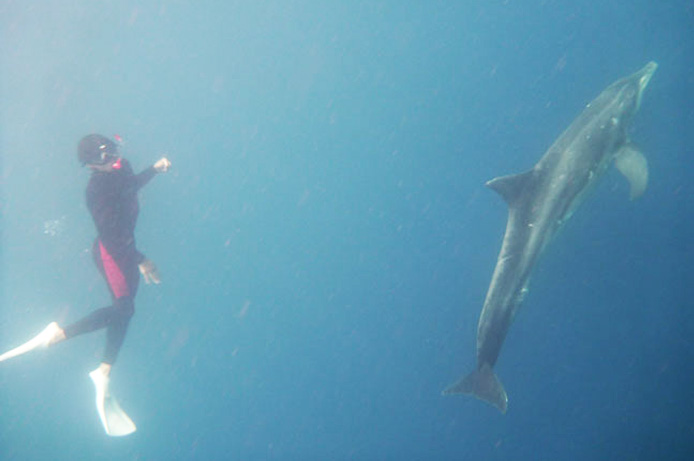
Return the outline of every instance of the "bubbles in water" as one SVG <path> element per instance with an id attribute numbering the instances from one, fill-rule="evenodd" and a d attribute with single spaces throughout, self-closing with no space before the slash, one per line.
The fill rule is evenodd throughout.
<path id="1" fill-rule="evenodd" d="M 61 216 L 59 219 L 48 220 L 43 223 L 43 233 L 48 236 L 53 237 L 61 233 L 65 230 L 66 224 L 66 216 Z"/>

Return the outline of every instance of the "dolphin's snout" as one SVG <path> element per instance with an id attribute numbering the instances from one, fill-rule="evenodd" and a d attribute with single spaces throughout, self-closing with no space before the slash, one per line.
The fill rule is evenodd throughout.
<path id="1" fill-rule="evenodd" d="M 635 75 L 639 75 L 639 88 L 637 96 L 636 106 L 637 110 L 640 108 L 642 97 L 644 91 L 651 79 L 653 75 L 657 69 L 658 65 L 655 61 L 651 61 L 642 69 Z"/>
<path id="2" fill-rule="evenodd" d="M 643 91 L 646 87 L 650 81 L 653 75 L 657 69 L 658 65 L 655 61 L 651 61 L 640 71 L 641 75 L 639 82 L 640 90 Z"/>

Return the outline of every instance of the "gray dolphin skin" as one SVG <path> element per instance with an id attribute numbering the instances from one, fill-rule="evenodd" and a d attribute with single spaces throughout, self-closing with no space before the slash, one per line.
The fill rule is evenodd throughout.
<path id="1" fill-rule="evenodd" d="M 508 398 L 506 392 L 493 370 L 508 330 L 525 293 L 532 270 L 546 245 L 592 189 L 613 160 L 617 168 L 629 180 L 631 199 L 636 198 L 644 192 L 648 181 L 648 169 L 646 160 L 639 150 L 629 142 L 628 131 L 630 123 L 640 106 L 642 94 L 658 66 L 655 62 L 649 62 L 643 69 L 612 84 L 587 106 L 579 116 L 561 135 L 532 169 L 520 174 L 498 177 L 485 184 L 500 194 L 507 203 L 509 212 L 504 239 L 479 320 L 477 334 L 477 366 L 474 371 L 443 391 L 443 395 L 454 394 L 470 394 L 497 407 L 502 413 L 506 413 Z"/>

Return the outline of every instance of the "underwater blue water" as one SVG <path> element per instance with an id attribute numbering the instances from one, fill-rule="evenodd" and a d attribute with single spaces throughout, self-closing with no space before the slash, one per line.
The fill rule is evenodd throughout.
<path id="1" fill-rule="evenodd" d="M 99 363 L 104 333 L 96 333 L 0 364 L 0 460 L 434 459 L 455 460 L 691 459 L 694 448 L 694 327 L 692 274 L 694 219 L 691 155 L 694 150 L 694 5 L 689 1 L 359 1 L 40 1 L 0 0 L 0 227 L 1 234 L 0 350 L 23 342 L 52 320 L 68 323 L 109 302 L 108 294 L 88 252 L 95 232 L 82 197 L 89 174 L 75 162 L 75 145 L 85 133 L 120 134 L 123 153 L 139 171 L 166 154 L 174 164 L 171 172 L 154 179 L 142 192 L 137 246 L 160 267 L 164 282 L 158 286 L 141 286 L 128 336 L 112 375 L 112 390 L 139 427 L 129 438 L 108 438 L 99 423 L 88 373 Z M 508 414 L 467 396 L 441 397 L 441 390 L 474 367 L 477 322 L 506 224 L 506 205 L 483 184 L 491 178 L 529 169 L 590 100 L 611 83 L 652 61 L 660 63 L 633 124 L 632 137 L 650 160 L 650 186 L 641 200 L 629 202 L 627 182 L 612 170 L 548 249 L 534 273 L 530 291 L 510 331 L 496 369 L 509 394 Z"/>

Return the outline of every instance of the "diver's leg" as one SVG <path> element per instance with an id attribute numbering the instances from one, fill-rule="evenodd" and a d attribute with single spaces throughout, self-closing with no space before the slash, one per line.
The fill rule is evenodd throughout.
<path id="1" fill-rule="evenodd" d="M 122 275 L 124 283 L 123 291 L 128 295 L 120 296 L 114 301 L 113 308 L 113 316 L 107 327 L 106 343 L 104 352 L 103 363 L 113 364 L 116 360 L 126 335 L 130 320 L 134 314 L 135 309 L 134 300 L 139 287 L 140 275 L 137 262 L 135 255 L 122 261 L 118 265 L 118 270 Z"/>
<path id="2" fill-rule="evenodd" d="M 103 245 L 99 245 L 101 267 L 115 301 L 108 312 L 107 334 L 104 357 L 98 368 L 92 371 L 89 375 L 95 386 L 97 411 L 107 434 L 113 436 L 124 436 L 136 431 L 136 426 L 120 406 L 109 390 L 110 374 L 111 368 L 117 357 L 124 340 L 130 320 L 134 312 L 134 299 L 139 283 L 139 273 L 135 257 L 122 259 L 119 264 L 108 254 Z"/>
<path id="3" fill-rule="evenodd" d="M 117 357 L 125 338 L 130 320 L 134 313 L 134 301 L 130 296 L 117 299 L 114 304 L 114 314 L 112 319 L 107 326 L 106 339 L 106 343 L 102 363 L 111 365 L 116 362 Z"/>
<path id="4" fill-rule="evenodd" d="M 123 411 L 115 397 L 111 394 L 109 385 L 111 368 L 117 357 L 124 340 L 129 322 L 134 312 L 133 297 L 128 296 L 117 299 L 114 303 L 114 315 L 107 327 L 107 336 L 104 357 L 99 367 L 89 374 L 96 391 L 96 407 L 103 426 L 107 434 L 113 436 L 122 436 L 130 434 L 136 431 L 136 426 L 127 414 Z"/>
<path id="5" fill-rule="evenodd" d="M 63 328 L 63 331 L 66 339 L 70 338 L 101 329 L 107 327 L 117 313 L 113 305 L 98 309 L 97 309 L 81 319 Z"/>
<path id="6" fill-rule="evenodd" d="M 93 311 L 82 319 L 64 328 L 66 339 L 108 327 L 113 323 L 121 323 L 123 316 L 123 303 L 122 298 L 133 298 L 139 279 L 135 278 L 133 283 L 132 269 L 124 271 L 121 267 L 130 268 L 133 264 L 119 264 L 107 250 L 100 240 L 95 240 L 92 252 L 95 264 L 105 280 L 113 300 L 113 304 L 109 306 Z M 136 272 L 138 266 L 134 263 Z"/>

